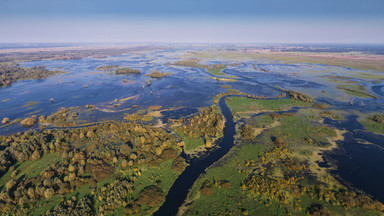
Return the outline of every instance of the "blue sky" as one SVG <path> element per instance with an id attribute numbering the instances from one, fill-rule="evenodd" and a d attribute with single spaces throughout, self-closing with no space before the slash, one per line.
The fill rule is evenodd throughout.
<path id="1" fill-rule="evenodd" d="M 384 43 L 384 0 L 229 0 L 79 0 L 0 0 L 0 42 L 193 42 L 204 42 L 271 43 Z"/>

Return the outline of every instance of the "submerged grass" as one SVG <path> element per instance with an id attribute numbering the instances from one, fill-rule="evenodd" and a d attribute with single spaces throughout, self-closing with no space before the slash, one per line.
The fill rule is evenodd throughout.
<path id="1" fill-rule="evenodd" d="M 24 106 L 23 104 L 23 108 L 30 107 L 35 105 L 39 103 L 35 101 L 31 101 L 27 102 Z"/>

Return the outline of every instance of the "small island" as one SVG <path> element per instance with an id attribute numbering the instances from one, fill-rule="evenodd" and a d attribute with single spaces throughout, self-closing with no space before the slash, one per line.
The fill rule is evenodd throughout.
<path id="1" fill-rule="evenodd" d="M 173 74 L 171 73 L 162 73 L 158 71 L 153 71 L 151 72 L 153 73 L 144 75 L 152 78 L 160 78 Z"/>
<path id="2" fill-rule="evenodd" d="M 119 68 L 115 70 L 115 74 L 117 75 L 124 74 L 139 74 L 142 72 L 138 69 L 134 69 L 126 67 L 127 68 Z"/>

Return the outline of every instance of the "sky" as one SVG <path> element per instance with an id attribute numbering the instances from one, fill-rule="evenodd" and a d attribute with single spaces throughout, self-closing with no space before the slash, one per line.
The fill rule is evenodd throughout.
<path id="1" fill-rule="evenodd" d="M 384 0 L 378 0 L 134 0 L 0 0 L 0 43 L 15 42 L 143 42 L 207 43 L 377 43 L 384 44 Z"/>

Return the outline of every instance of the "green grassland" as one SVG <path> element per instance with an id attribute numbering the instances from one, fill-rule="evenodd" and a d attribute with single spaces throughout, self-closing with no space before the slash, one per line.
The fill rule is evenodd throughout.
<path id="1" fill-rule="evenodd" d="M 205 145 L 205 143 L 203 139 L 201 138 L 188 137 L 184 137 L 183 140 L 185 143 L 184 149 L 188 152 L 192 150 L 196 149 L 200 147 L 204 147 Z"/>
<path id="2" fill-rule="evenodd" d="M 176 133 L 181 137 L 184 142 L 184 150 L 188 152 L 192 150 L 197 149 L 197 148 L 205 146 L 205 143 L 203 139 L 198 137 L 190 137 L 185 134 L 181 128 L 175 128 Z"/>
<path id="3" fill-rule="evenodd" d="M 141 174 L 137 179 L 135 182 L 135 189 L 133 195 L 134 198 L 137 198 L 138 195 L 141 190 L 146 187 L 153 185 L 159 185 L 162 190 L 166 195 L 168 191 L 180 173 L 180 172 L 173 170 L 172 169 L 172 164 L 173 160 L 169 160 L 162 163 L 158 166 L 149 168 L 148 165 L 143 165 L 139 167 L 140 169 Z"/>

